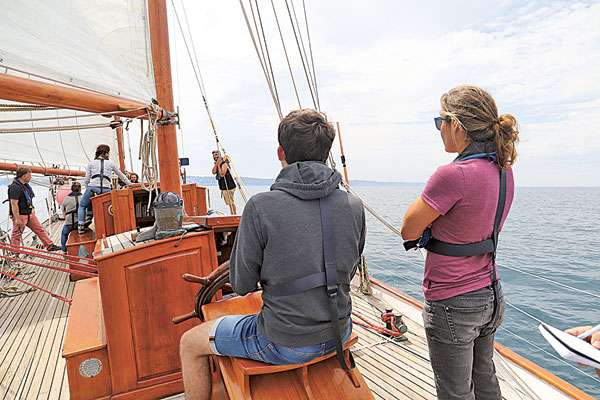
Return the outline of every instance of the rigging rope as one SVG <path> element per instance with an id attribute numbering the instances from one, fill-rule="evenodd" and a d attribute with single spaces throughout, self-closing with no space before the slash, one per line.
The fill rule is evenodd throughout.
<path id="1" fill-rule="evenodd" d="M 189 25 L 185 8 L 182 1 L 183 10 L 194 58 L 192 58 L 192 53 L 189 46 L 175 5 L 174 0 L 171 0 L 173 7 L 175 16 L 177 20 L 191 64 L 196 78 L 211 125 L 218 150 L 222 151 L 224 157 L 228 157 L 229 161 L 230 172 L 237 185 L 240 189 L 240 193 L 245 204 L 249 199 L 248 191 L 241 178 L 234 166 L 231 158 L 227 156 L 225 149 L 221 143 L 211 114 L 206 92 L 200 69 L 199 63 Z"/>
<path id="2" fill-rule="evenodd" d="M 320 109 L 320 102 L 317 85 L 316 75 L 316 71 L 314 65 L 314 59 L 313 55 L 311 42 L 309 29 L 306 10 L 305 1 L 306 0 L 302 0 L 304 16 L 305 18 L 305 23 L 307 35 L 311 64 L 312 68 L 313 80 L 313 84 L 314 86 L 317 103 Z"/>
<path id="3" fill-rule="evenodd" d="M 252 6 L 252 0 L 249 0 L 249 2 L 254 22 L 261 49 L 261 52 L 263 52 L 263 59 L 268 63 L 271 79 L 277 99 L 280 106 L 281 104 L 276 83 L 275 77 L 267 44 L 266 35 L 265 35 L 259 8 L 257 0 L 255 2 L 256 8 L 261 30 L 259 32 L 256 20 L 256 16 L 254 14 L 254 10 Z M 264 52 L 263 51 L 263 42 L 264 42 Z M 266 59 L 264 53 L 265 51 L 266 53 Z M 262 39 L 260 34 L 260 33 L 262 33 Z"/>
<path id="4" fill-rule="evenodd" d="M 141 186 L 147 191 L 150 192 L 155 191 L 158 196 L 158 189 L 157 185 L 158 177 L 157 140 L 158 115 L 159 109 L 157 105 L 153 104 L 152 109 L 147 111 L 148 121 L 148 129 L 144 134 L 142 126 L 142 134 L 140 138 L 139 157 L 142 163 L 140 182 Z"/>
<path id="5" fill-rule="evenodd" d="M 288 0 L 285 0 L 285 2 L 296 41 L 298 49 L 304 70 L 308 85 L 309 89 L 313 102 L 313 104 L 316 110 L 320 111 L 320 108 L 316 101 L 312 82 L 312 78 L 310 72 L 307 68 L 304 55 L 303 54 L 298 36 L 300 35 L 301 40 L 301 35 L 300 28 L 298 25 L 298 32 L 297 34 L 296 29 L 292 15 L 289 5 Z M 292 2 L 292 9 L 293 7 L 293 0 Z M 297 24 L 297 17 L 296 22 Z M 295 10 L 294 13 L 295 16 Z"/>
<path id="6" fill-rule="evenodd" d="M 0 105 L 0 112 L 5 112 L 28 111 L 40 111 L 53 110 L 58 109 L 57 107 L 47 106 L 42 105 L 24 104 L 8 104 L 4 103 Z"/>
<path id="7" fill-rule="evenodd" d="M 98 123 L 100 124 L 95 124 L 67 126 L 59 127 L 61 126 L 54 127 L 20 128 L 4 129 L 0 129 L 0 134 L 25 133 L 34 133 L 35 138 L 35 133 L 44 132 L 55 132 L 71 130 L 88 129 L 94 129 L 101 128 L 112 127 L 112 123 Z"/>
<path id="8" fill-rule="evenodd" d="M 281 40 L 284 52 L 288 67 L 294 90 L 298 104 L 299 109 L 302 109 L 301 103 L 297 88 L 295 79 L 292 70 L 285 43 L 281 29 L 275 6 L 273 0 L 271 0 L 272 7 L 274 14 L 279 33 Z"/>
<path id="9" fill-rule="evenodd" d="M 252 28 L 248 19 L 247 13 L 244 5 L 243 4 L 242 0 L 239 0 L 240 5 L 246 22 L 251 39 L 253 43 L 266 80 L 273 100 L 280 119 L 283 119 L 283 116 L 280 105 L 274 91 L 273 86 L 270 81 L 266 68 L 261 58 L 260 54 Z"/>

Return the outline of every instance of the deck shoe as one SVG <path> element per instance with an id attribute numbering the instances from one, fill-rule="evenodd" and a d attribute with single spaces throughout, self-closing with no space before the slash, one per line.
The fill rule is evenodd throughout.
<path id="1" fill-rule="evenodd" d="M 61 247 L 56 245 L 57 244 L 52 244 L 47 250 L 51 252 L 55 252 L 56 251 L 62 250 L 62 248 Z"/>
<path id="2" fill-rule="evenodd" d="M 83 224 L 78 224 L 78 233 L 81 234 L 85 233 L 86 229 L 85 225 Z"/>

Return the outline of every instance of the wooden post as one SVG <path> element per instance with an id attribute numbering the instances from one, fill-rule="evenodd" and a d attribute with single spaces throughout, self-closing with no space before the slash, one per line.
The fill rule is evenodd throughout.
<path id="1" fill-rule="evenodd" d="M 341 158 L 345 177 L 346 183 L 350 184 L 349 183 L 348 175 L 347 170 L 345 157 L 342 143 L 342 139 L 341 134 L 339 122 L 336 122 L 337 126 L 338 136 L 339 141 L 341 150 Z"/>
<path id="2" fill-rule="evenodd" d="M 126 171 L 125 160 L 124 158 L 123 131 L 122 125 L 117 128 L 116 129 L 117 140 L 119 159 L 119 163 L 121 171 L 124 172 Z M 120 117 L 114 117 L 115 122 L 116 121 L 120 121 Z"/>
<path id="3" fill-rule="evenodd" d="M 166 0 L 148 0 L 148 6 L 151 46 L 158 105 L 168 111 L 174 111 L 171 71 Z M 161 192 L 170 191 L 182 196 L 179 172 L 179 163 L 176 130 L 175 126 L 171 124 L 158 126 L 157 137 L 159 160 Z"/>

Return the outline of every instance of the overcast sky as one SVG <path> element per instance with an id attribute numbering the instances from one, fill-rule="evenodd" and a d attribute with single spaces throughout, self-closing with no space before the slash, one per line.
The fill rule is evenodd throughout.
<path id="1" fill-rule="evenodd" d="M 423 5 L 418 2 L 382 1 L 327 1 L 305 0 L 321 107 L 333 122 L 339 121 L 351 179 L 425 182 L 437 167 L 453 160 L 453 155 L 445 153 L 432 119 L 439 114 L 440 95 L 458 84 L 471 83 L 487 89 L 494 97 L 501 113 L 512 113 L 521 124 L 521 140 L 515 171 L 516 184 L 520 186 L 600 186 L 600 2 L 431 1 Z M 278 117 L 255 51 L 238 0 L 224 0 L 216 2 L 184 2 L 214 122 L 221 140 L 242 176 L 270 178 L 276 176 L 281 166 L 276 159 Z M 181 104 L 183 143 L 180 153 L 190 158 L 189 175 L 210 175 L 214 137 L 180 32 L 171 43 L 176 104 Z M 298 108 L 270 1 L 258 0 L 284 114 Z M 276 0 L 276 7 L 303 107 L 313 107 L 284 1 Z M 294 2 L 307 47 L 301 0 Z M 332 150 L 339 165 L 339 143 L 336 139 Z M 177 0 L 179 18 L 184 19 L 181 3 Z"/>

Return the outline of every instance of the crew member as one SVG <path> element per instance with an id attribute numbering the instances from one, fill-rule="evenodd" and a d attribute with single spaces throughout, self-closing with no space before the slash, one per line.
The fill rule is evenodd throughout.
<path id="1" fill-rule="evenodd" d="M 21 245 L 21 237 L 26 227 L 29 227 L 37 236 L 48 251 L 57 251 L 61 249 L 60 247 L 55 245 L 50 238 L 39 221 L 35 213 L 35 208 L 33 203 L 34 193 L 29 183 L 31 179 L 31 170 L 25 167 L 17 168 L 15 179 L 8 188 L 8 197 L 10 202 L 9 213 L 13 223 L 11 238 L 12 245 Z"/>
<path id="2" fill-rule="evenodd" d="M 81 184 L 78 182 L 74 182 L 71 186 L 71 193 L 63 199 L 62 207 L 65 220 L 61 236 L 61 243 L 62 251 L 66 253 L 67 251 L 66 245 L 69 234 L 72 230 L 78 229 L 77 215 L 82 196 L 81 189 Z"/>
<path id="3" fill-rule="evenodd" d="M 421 245 L 428 250 L 424 273 L 423 288 L 425 300 L 423 316 L 431 363 L 439 399 L 502 399 L 493 361 L 495 332 L 503 320 L 505 305 L 495 262 L 497 238 L 512 203 L 514 191 L 513 171 L 511 167 L 517 156 L 516 147 L 519 132 L 516 119 L 510 114 L 499 115 L 496 104 L 490 94 L 477 86 L 457 86 L 442 96 L 440 116 L 435 118 L 446 152 L 459 154 L 454 162 L 440 167 L 430 178 L 421 194 L 411 205 L 404 216 L 401 233 L 405 240 L 414 242 L 421 237 Z"/>
<path id="4" fill-rule="evenodd" d="M 87 165 L 85 178 L 84 182 L 86 186 L 86 190 L 84 193 L 78 208 L 78 229 L 79 233 L 84 233 L 86 226 L 90 224 L 92 219 L 91 207 L 91 197 L 111 191 L 111 177 L 113 172 L 128 186 L 132 185 L 130 181 L 110 159 L 110 146 L 102 144 L 97 146 L 94 159 Z"/>
<path id="5" fill-rule="evenodd" d="M 260 314 L 227 316 L 206 322 L 191 329 L 182 336 L 180 350 L 184 383 L 187 399 L 209 399 L 211 392 L 211 380 L 207 356 L 213 354 L 255 359 L 272 364 L 290 364 L 305 363 L 313 359 L 336 351 L 336 347 L 348 339 L 351 332 L 351 303 L 349 281 L 356 271 L 365 241 L 365 214 L 360 200 L 338 188 L 342 176 L 324 164 L 336 132 L 322 113 L 312 110 L 296 110 L 287 115 L 279 124 L 277 153 L 283 167 L 270 191 L 253 196 L 245 206 L 230 260 L 230 281 L 237 294 L 244 295 L 256 289 L 258 281 L 263 285 L 263 306 Z M 337 308 L 330 308 L 330 298 L 326 286 L 313 287 L 303 291 L 282 289 L 281 284 L 297 283 L 305 277 L 324 272 L 324 248 L 335 250 L 330 253 L 339 281 L 337 288 Z M 322 217 L 321 207 L 329 207 L 331 218 Z M 334 325 L 340 334 L 337 341 L 333 333 Z M 321 238 L 328 237 L 332 246 L 326 245 Z M 209 344 L 209 337 L 215 341 Z"/>
<path id="6" fill-rule="evenodd" d="M 231 215 L 236 215 L 236 207 L 234 201 L 234 197 L 236 186 L 229 170 L 229 160 L 226 156 L 224 160 L 221 155 L 220 151 L 214 150 L 212 153 L 213 159 L 215 163 L 213 167 L 212 172 L 217 180 L 221 191 L 221 195 L 225 202 L 229 206 Z"/>

